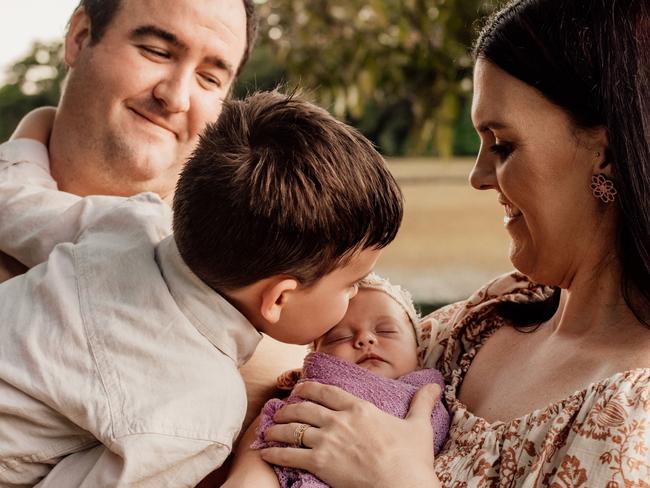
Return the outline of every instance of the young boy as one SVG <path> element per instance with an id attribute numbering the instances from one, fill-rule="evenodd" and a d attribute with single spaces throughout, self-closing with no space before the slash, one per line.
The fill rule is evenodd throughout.
<path id="1" fill-rule="evenodd" d="M 218 123 L 208 128 L 180 177 L 174 201 L 173 236 L 171 210 L 155 194 L 147 193 L 130 198 L 95 196 L 83 198 L 57 191 L 45 161 L 20 161 L 11 142 L 0 151 L 0 245 L 11 255 L 33 269 L 0 287 L 0 485 L 34 485 L 65 456 L 102 443 L 105 448 L 77 486 L 192 486 L 224 461 L 241 426 L 246 408 L 244 385 L 236 369 L 250 357 L 263 332 L 281 341 L 304 344 L 315 340 L 340 320 L 357 290 L 357 283 L 371 271 L 381 249 L 394 239 L 402 217 L 402 196 L 383 159 L 361 135 L 311 104 L 273 92 L 255 94 L 245 101 L 226 102 Z"/>
<path id="2" fill-rule="evenodd" d="M 435 383 L 444 388 L 444 381 L 440 372 L 432 369 L 419 369 L 418 356 L 419 318 L 408 292 L 375 274 L 371 274 L 359 283 L 359 292 L 351 301 L 346 314 L 338 324 L 314 342 L 313 351 L 305 358 L 303 370 L 292 370 L 279 378 L 278 385 L 281 389 L 291 389 L 299 380 L 308 380 L 336 386 L 374 404 L 388 413 L 404 418 L 415 392 L 427 383 Z M 277 479 L 259 457 L 248 455 L 247 476 L 255 476 L 255 487 L 262 488 L 301 486 L 315 488 L 328 486 L 309 472 L 297 469 L 273 466 Z M 275 399 L 269 400 L 262 410 L 254 448 L 273 447 L 309 447 L 308 438 L 310 426 L 300 424 L 294 433 L 294 446 L 265 441 L 266 431 L 274 424 L 274 414 L 285 405 L 303 401 L 293 392 L 286 401 Z M 433 453 L 438 453 L 446 438 L 449 426 L 449 416 L 441 400 L 437 401 L 431 417 L 435 435 Z M 232 480 L 230 486 L 235 486 L 238 481 Z M 249 484 L 241 480 L 240 485 Z"/>

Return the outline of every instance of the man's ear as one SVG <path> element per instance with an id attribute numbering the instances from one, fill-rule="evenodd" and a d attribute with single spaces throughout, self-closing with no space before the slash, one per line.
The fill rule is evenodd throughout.
<path id="1" fill-rule="evenodd" d="M 64 59 L 69 68 L 74 66 L 83 48 L 90 43 L 91 28 L 90 19 L 86 13 L 84 8 L 80 6 L 74 13 L 70 21 L 68 31 L 65 38 L 65 48 Z"/>
<path id="2" fill-rule="evenodd" d="M 264 319 L 270 323 L 274 324 L 278 322 L 281 316 L 282 311 L 286 304 L 290 293 L 297 289 L 299 283 L 295 278 L 279 277 L 271 280 L 263 287 L 260 313 Z"/>

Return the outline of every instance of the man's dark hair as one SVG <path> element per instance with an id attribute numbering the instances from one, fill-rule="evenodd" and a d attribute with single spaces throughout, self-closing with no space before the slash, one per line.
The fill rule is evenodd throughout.
<path id="1" fill-rule="evenodd" d="M 537 89 L 549 100 L 565 111 L 580 129 L 604 127 L 608 132 L 609 144 L 606 155 L 613 168 L 613 175 L 618 192 L 617 203 L 619 212 L 617 254 L 622 266 L 622 294 L 638 319 L 648 324 L 646 311 L 650 303 L 650 162 L 650 3 L 646 0 L 590 0 L 585 2 L 573 0 L 518 0 L 509 4 L 489 19 L 474 47 L 474 57 L 486 59 L 514 77 Z M 540 308 L 547 317 L 553 314 L 559 302 L 559 291 L 546 302 L 552 306 Z M 545 316 L 526 318 L 522 315 L 523 321 L 539 322 L 545 320 Z M 646 303 L 638 304 L 632 297 L 640 295 Z"/>
<path id="2" fill-rule="evenodd" d="M 91 28 L 91 43 L 95 44 L 100 40 L 121 6 L 121 0 L 81 0 L 78 7 L 83 7 L 90 20 Z M 235 74 L 239 75 L 247 61 L 254 46 L 257 34 L 257 20 L 253 0 L 242 0 L 243 2 L 246 14 L 246 47 L 241 61 Z"/>
<path id="3" fill-rule="evenodd" d="M 178 182 L 174 202 L 174 234 L 180 254 L 189 267 L 212 288 L 220 291 L 242 287 L 274 275 L 290 275 L 307 287 L 338 267 L 345 265 L 356 252 L 369 248 L 383 248 L 393 240 L 399 228 L 403 213 L 402 194 L 384 160 L 368 140 L 357 131 L 337 120 L 326 111 L 306 101 L 274 91 L 257 93 L 245 99 L 225 102 L 218 122 L 207 127 L 196 149 L 183 170 Z"/>

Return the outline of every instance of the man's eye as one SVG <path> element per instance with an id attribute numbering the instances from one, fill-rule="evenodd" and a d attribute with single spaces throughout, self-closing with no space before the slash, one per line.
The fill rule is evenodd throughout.
<path id="1" fill-rule="evenodd" d="M 166 59 L 170 59 L 171 55 L 168 51 L 158 48 L 150 46 L 140 46 L 140 49 L 150 56 Z"/>
<path id="2" fill-rule="evenodd" d="M 221 80 L 213 76 L 204 74 L 199 75 L 202 79 L 209 87 L 214 88 L 220 88 L 222 85 Z"/>

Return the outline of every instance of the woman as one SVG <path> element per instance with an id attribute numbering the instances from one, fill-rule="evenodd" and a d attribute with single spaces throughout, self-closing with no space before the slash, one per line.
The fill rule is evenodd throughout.
<path id="1" fill-rule="evenodd" d="M 495 280 L 468 300 L 433 313 L 431 334 L 424 336 L 423 364 L 441 369 L 449 385 L 444 393 L 453 418 L 449 439 L 432 467 L 430 430 L 426 429 L 427 410 L 435 395 L 426 390 L 413 402 L 410 418 L 394 419 L 338 390 L 305 383 L 300 395 L 315 402 L 285 407 L 275 419 L 286 424 L 269 431 L 266 439 L 291 442 L 296 428 L 307 423 L 301 443 L 309 449 L 270 449 L 261 453 L 265 461 L 307 469 L 334 487 L 443 486 L 645 486 L 650 476 L 650 286 L 650 6 L 646 0 L 521 0 L 507 6 L 488 21 L 475 46 L 476 60 L 472 117 L 483 144 L 469 180 L 476 189 L 494 191 L 505 212 L 504 224 L 511 237 L 510 258 L 518 272 Z"/>

